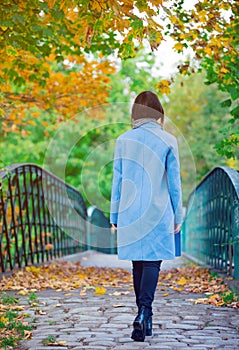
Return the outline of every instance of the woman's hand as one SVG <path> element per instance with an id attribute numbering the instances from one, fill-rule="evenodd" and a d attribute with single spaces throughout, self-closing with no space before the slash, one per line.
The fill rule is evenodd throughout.
<path id="1" fill-rule="evenodd" d="M 176 234 L 181 230 L 181 226 L 183 225 L 179 224 L 175 224 L 174 227 L 174 234 Z"/>
<path id="2" fill-rule="evenodd" d="M 112 224 L 112 228 L 115 230 L 117 230 L 117 224 Z"/>

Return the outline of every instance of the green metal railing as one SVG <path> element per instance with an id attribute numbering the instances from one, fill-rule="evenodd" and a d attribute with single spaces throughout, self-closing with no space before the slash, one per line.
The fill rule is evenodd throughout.
<path id="1" fill-rule="evenodd" d="M 0 271 L 3 272 L 29 265 L 41 263 L 56 258 L 82 251 L 88 249 L 87 244 L 89 237 L 87 209 L 84 201 L 81 195 L 77 190 L 49 172 L 34 164 L 17 164 L 8 167 L 3 171 L 0 172 L 0 181 L 1 185 L 0 196 Z M 98 234 L 107 235 L 102 237 L 109 243 L 109 238 L 106 236 L 111 232 L 100 232 L 100 229 L 105 230 L 107 217 L 102 221 L 97 222 Z M 93 230 L 94 223 L 94 219 L 91 224 Z M 104 214 L 98 209 L 98 214 Z"/>
<path id="2" fill-rule="evenodd" d="M 188 201 L 185 221 L 183 225 L 183 251 L 200 262 L 213 267 L 229 274 L 239 280 L 239 174 L 237 171 L 227 167 L 217 167 L 210 172 L 206 176 L 191 194 Z"/>

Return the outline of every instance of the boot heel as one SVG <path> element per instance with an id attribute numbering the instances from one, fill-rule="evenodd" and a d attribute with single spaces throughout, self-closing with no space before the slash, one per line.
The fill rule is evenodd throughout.
<path id="1" fill-rule="evenodd" d="M 139 341 L 144 342 L 146 333 L 146 310 L 144 306 L 143 305 L 140 309 L 140 310 L 133 323 L 134 330 L 133 330 L 131 338 L 135 340 L 135 341 Z"/>
<path id="2" fill-rule="evenodd" d="M 152 318 L 151 316 L 147 319 L 146 324 L 146 336 L 152 336 Z"/>

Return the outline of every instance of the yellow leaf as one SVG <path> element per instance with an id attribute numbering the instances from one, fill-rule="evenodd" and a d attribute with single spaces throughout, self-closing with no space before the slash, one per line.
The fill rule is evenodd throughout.
<path id="1" fill-rule="evenodd" d="M 168 296 L 170 294 L 168 293 L 164 293 L 163 296 L 164 297 Z"/>
<path id="2" fill-rule="evenodd" d="M 156 89 L 158 89 L 161 93 L 166 94 L 168 94 L 170 91 L 170 82 L 168 80 L 164 79 L 162 80 L 158 83 L 156 85 Z"/>
<path id="3" fill-rule="evenodd" d="M 169 18 L 170 22 L 174 23 L 175 24 L 179 22 L 178 18 L 175 16 L 170 16 Z"/>
<path id="4" fill-rule="evenodd" d="M 2 315 L 0 318 L 0 322 L 7 323 L 9 319 Z"/>
<path id="5" fill-rule="evenodd" d="M 106 289 L 102 286 L 96 286 L 95 289 L 95 295 L 104 295 L 106 293 Z"/>
<path id="6" fill-rule="evenodd" d="M 181 287 L 174 287 L 173 290 L 180 292 L 181 291 L 185 288 Z"/>
<path id="7" fill-rule="evenodd" d="M 22 290 L 17 293 L 20 295 L 27 295 L 28 294 L 28 290 Z"/>
<path id="8" fill-rule="evenodd" d="M 185 278 L 183 277 L 178 281 L 178 285 L 185 285 L 187 282 Z"/>
<path id="9" fill-rule="evenodd" d="M 37 124 L 32 120 L 28 120 L 28 122 L 27 120 L 28 124 L 35 126 Z"/>
<path id="10" fill-rule="evenodd" d="M 200 11 L 198 13 L 198 17 L 201 23 L 202 22 L 206 22 L 207 18 L 206 17 L 208 14 L 209 13 L 205 10 Z"/>
<path id="11" fill-rule="evenodd" d="M 178 43 L 176 44 L 175 44 L 173 48 L 177 51 L 183 51 L 183 44 L 182 43 Z"/>
<path id="12" fill-rule="evenodd" d="M 229 69 L 222 67 L 220 71 L 223 73 L 228 73 L 231 71 Z"/>
<path id="13" fill-rule="evenodd" d="M 204 49 L 205 53 L 207 53 L 210 57 L 212 54 L 212 49 L 209 47 L 207 47 Z"/>

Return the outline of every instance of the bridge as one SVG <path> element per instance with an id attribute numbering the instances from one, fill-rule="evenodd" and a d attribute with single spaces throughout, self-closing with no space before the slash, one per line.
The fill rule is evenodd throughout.
<path id="1" fill-rule="evenodd" d="M 18 164 L 7 167 L 0 172 L 1 189 L 0 198 L 0 224 L 1 229 L 0 252 L 0 265 L 2 273 L 33 264 L 37 264 L 78 252 L 82 252 L 91 249 L 110 254 L 116 254 L 116 237 L 105 214 L 99 208 L 93 207 L 87 208 L 82 195 L 73 187 L 69 185 L 48 171 L 35 164 Z M 204 177 L 189 197 L 186 209 L 186 215 L 182 230 L 182 250 L 191 258 L 204 265 L 210 266 L 239 280 L 239 172 L 228 167 L 216 167 Z"/>
<path id="2" fill-rule="evenodd" d="M 98 207 L 87 207 L 82 196 L 77 190 L 46 170 L 34 164 L 15 164 L 1 171 L 0 210 L 1 220 L 0 261 L 3 289 L 7 286 L 8 298 L 17 296 L 28 319 L 23 318 L 36 326 L 32 331 L 24 331 L 24 338 L 16 349 L 41 350 L 46 348 L 67 350 L 74 349 L 134 350 L 139 348 L 130 338 L 135 311 L 135 303 L 130 273 L 125 270 L 115 269 L 94 269 L 68 262 L 73 257 L 85 256 L 93 253 L 102 259 L 112 262 L 116 252 L 116 233 L 111 230 L 108 218 Z M 211 296 L 211 305 L 203 292 L 195 300 L 195 293 L 178 292 L 183 289 L 181 283 L 192 277 L 185 274 L 184 269 L 173 269 L 163 264 L 160 281 L 155 297 L 153 323 L 153 337 L 146 337 L 144 349 L 221 349 L 238 349 L 239 345 L 238 330 L 239 316 L 237 308 L 239 304 L 236 300 L 230 307 L 217 307 L 219 295 L 225 286 L 221 277 L 212 281 L 213 289 L 209 290 L 201 275 L 197 287 L 200 291 L 203 284 Z M 227 167 L 217 167 L 206 175 L 190 195 L 187 203 L 186 214 L 182 230 L 182 249 L 185 255 L 191 259 L 224 273 L 227 280 L 239 281 L 239 172 Z M 107 288 L 88 286 L 90 278 L 108 281 Z M 43 278 L 44 270 L 50 270 L 47 275 L 57 288 L 45 288 Z M 9 312 L 2 315 L 2 308 L 0 338 L 8 324 Z M 64 289 L 66 282 L 72 274 L 75 275 L 73 287 Z M 235 300 L 233 292 L 225 290 L 224 298 Z M 174 274 L 179 281 L 173 287 L 168 281 Z M 77 288 L 80 284 L 85 274 L 86 278 L 86 287 Z M 106 276 L 113 271 L 116 276 L 113 282 Z M 59 274 L 59 280 L 55 281 L 54 268 Z M 204 274 L 206 270 L 201 268 L 200 273 Z M 26 285 L 30 288 L 26 293 L 25 289 Z M 61 257 L 64 261 L 55 260 Z M 44 264 L 53 260 L 52 264 Z M 39 286 L 33 290 L 34 285 Z M 84 254 L 73 254 L 80 252 Z"/>

